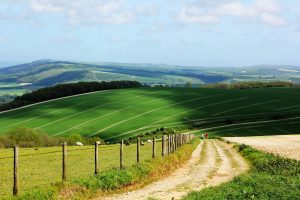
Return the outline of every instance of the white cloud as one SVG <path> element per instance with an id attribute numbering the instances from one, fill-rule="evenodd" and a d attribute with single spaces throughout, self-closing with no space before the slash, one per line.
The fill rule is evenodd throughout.
<path id="1" fill-rule="evenodd" d="M 266 13 L 265 13 L 261 15 L 261 21 L 266 24 L 272 26 L 282 26 L 287 24 L 286 20 L 283 19 L 275 15 L 270 14 Z"/>
<path id="2" fill-rule="evenodd" d="M 38 13 L 63 13 L 67 18 L 69 23 L 74 24 L 88 24 L 92 23 L 115 24 L 120 24 L 129 22 L 134 20 L 135 16 L 133 12 L 128 8 L 127 8 L 124 0 L 78 0 L 74 1 L 60 0 L 30 0 L 30 7 L 33 12 Z"/>
<path id="3" fill-rule="evenodd" d="M 192 23 L 209 24 L 214 24 L 219 22 L 220 21 L 219 17 L 212 15 L 206 14 L 202 14 L 200 10 L 195 7 L 186 7 L 181 10 L 178 17 L 179 20 L 186 23 Z"/>
<path id="4" fill-rule="evenodd" d="M 150 16 L 154 15 L 158 13 L 158 9 L 156 6 L 149 4 L 141 4 L 129 5 L 126 0 L 62 0 L 30 0 L 30 7 L 33 12 L 38 13 L 63 13 L 67 18 L 69 23 L 74 24 L 121 24 L 130 22 L 135 21 L 137 17 L 144 16 Z"/>
<path id="5" fill-rule="evenodd" d="M 246 4 L 239 0 L 210 0 L 212 1 L 205 0 L 199 0 L 195 3 L 190 3 L 185 5 L 178 13 L 178 17 L 179 21 L 186 23 L 212 24 L 219 23 L 223 17 L 229 16 L 234 17 L 238 17 L 251 18 L 257 21 L 266 25 L 273 26 L 282 26 L 287 24 L 287 21 L 279 15 L 283 12 L 283 6 L 275 0 L 256 0 L 250 4 Z"/>

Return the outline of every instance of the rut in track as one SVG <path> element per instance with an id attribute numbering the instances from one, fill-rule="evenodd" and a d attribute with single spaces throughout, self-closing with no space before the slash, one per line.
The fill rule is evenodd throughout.
<path id="1" fill-rule="evenodd" d="M 229 145 L 220 141 L 214 140 L 206 140 L 201 142 L 193 153 L 191 158 L 185 166 L 179 169 L 167 178 L 151 184 L 141 189 L 124 194 L 107 197 L 106 199 L 124 200 L 141 199 L 148 199 L 150 198 L 168 200 L 173 199 L 179 199 L 186 195 L 189 191 L 200 190 L 206 187 L 218 185 L 222 183 L 230 180 L 235 176 L 247 171 L 248 166 L 244 159 Z"/>

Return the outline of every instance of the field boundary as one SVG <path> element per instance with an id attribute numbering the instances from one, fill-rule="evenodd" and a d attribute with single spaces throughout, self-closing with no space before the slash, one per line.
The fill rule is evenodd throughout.
<path id="1" fill-rule="evenodd" d="M 108 164 L 112 168 L 103 169 L 100 171 L 110 170 L 116 168 L 122 170 L 132 166 L 128 164 L 128 159 L 132 160 L 132 155 L 136 154 L 136 159 L 135 163 L 139 164 L 141 161 L 157 158 L 163 158 L 176 152 L 183 145 L 192 143 L 195 137 L 193 134 L 170 134 L 160 136 L 160 138 L 154 136 L 151 140 L 143 140 L 139 137 L 131 144 L 127 141 L 122 140 L 112 146 L 110 145 L 100 145 L 100 143 L 96 140 L 94 147 L 87 146 L 87 147 L 72 148 L 68 149 L 66 142 L 62 143 L 62 149 L 48 152 L 37 152 L 27 153 L 27 148 L 20 148 L 17 146 L 9 150 L 12 156 L 0 157 L 0 169 L 2 170 L 6 169 L 8 175 L 1 173 L 0 178 L 0 195 L 9 195 L 8 192 L 13 190 L 13 195 L 16 196 L 20 194 L 19 191 L 29 191 L 35 187 L 40 188 L 40 186 L 44 185 L 48 187 L 54 182 L 55 178 L 51 178 L 47 175 L 49 170 L 54 170 L 55 177 L 60 173 L 61 175 L 61 181 L 55 180 L 61 182 L 77 180 L 73 178 L 88 178 L 80 174 L 79 177 L 74 177 L 74 173 L 78 173 L 81 169 L 77 169 L 83 162 L 87 162 L 89 174 L 92 170 L 95 176 L 99 174 L 99 165 L 101 169 L 103 160 L 99 159 L 100 155 L 106 157 L 111 160 L 111 156 L 115 156 L 114 160 L 119 160 L 119 164 Z M 47 165 L 51 165 L 51 167 L 40 166 L 39 162 L 40 156 L 46 156 L 47 161 Z M 81 155 L 84 156 L 90 155 L 84 161 L 80 162 L 80 160 L 75 158 Z M 36 181 L 37 186 L 34 184 L 27 187 L 28 181 Z M 32 168 L 32 165 L 36 165 L 36 170 L 30 172 L 30 165 Z M 47 182 L 40 177 L 48 176 Z M 75 163 L 74 161 L 81 163 L 81 164 Z"/>

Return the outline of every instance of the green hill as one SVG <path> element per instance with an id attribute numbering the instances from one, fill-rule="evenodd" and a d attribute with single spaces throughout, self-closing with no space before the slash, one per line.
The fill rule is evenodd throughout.
<path id="1" fill-rule="evenodd" d="M 201 88 L 142 88 L 140 89 L 124 89 L 98 92 L 61 99 L 51 101 L 7 112 L 0 113 L 0 133 L 5 133 L 16 127 L 25 127 L 41 129 L 50 135 L 59 135 L 80 134 L 84 136 L 98 136 L 104 139 L 113 141 L 154 130 L 161 127 L 170 127 L 196 129 L 201 129 L 220 135 L 253 135 L 276 134 L 286 134 L 299 133 L 300 119 L 300 88 L 277 88 L 242 90 L 229 90 Z"/>

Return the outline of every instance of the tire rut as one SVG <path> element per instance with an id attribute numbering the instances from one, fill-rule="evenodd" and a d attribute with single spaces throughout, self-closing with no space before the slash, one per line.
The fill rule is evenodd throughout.
<path id="1" fill-rule="evenodd" d="M 193 153 L 188 163 L 168 177 L 166 179 L 155 182 L 139 190 L 120 195 L 116 195 L 105 198 L 106 199 L 124 200 L 139 199 L 149 199 L 149 198 L 166 200 L 175 199 L 179 199 L 185 196 L 189 192 L 195 190 L 200 190 L 207 187 L 218 185 L 231 179 L 235 176 L 247 170 L 247 164 L 241 156 L 229 145 L 219 141 L 213 140 L 206 140 L 201 142 Z"/>

